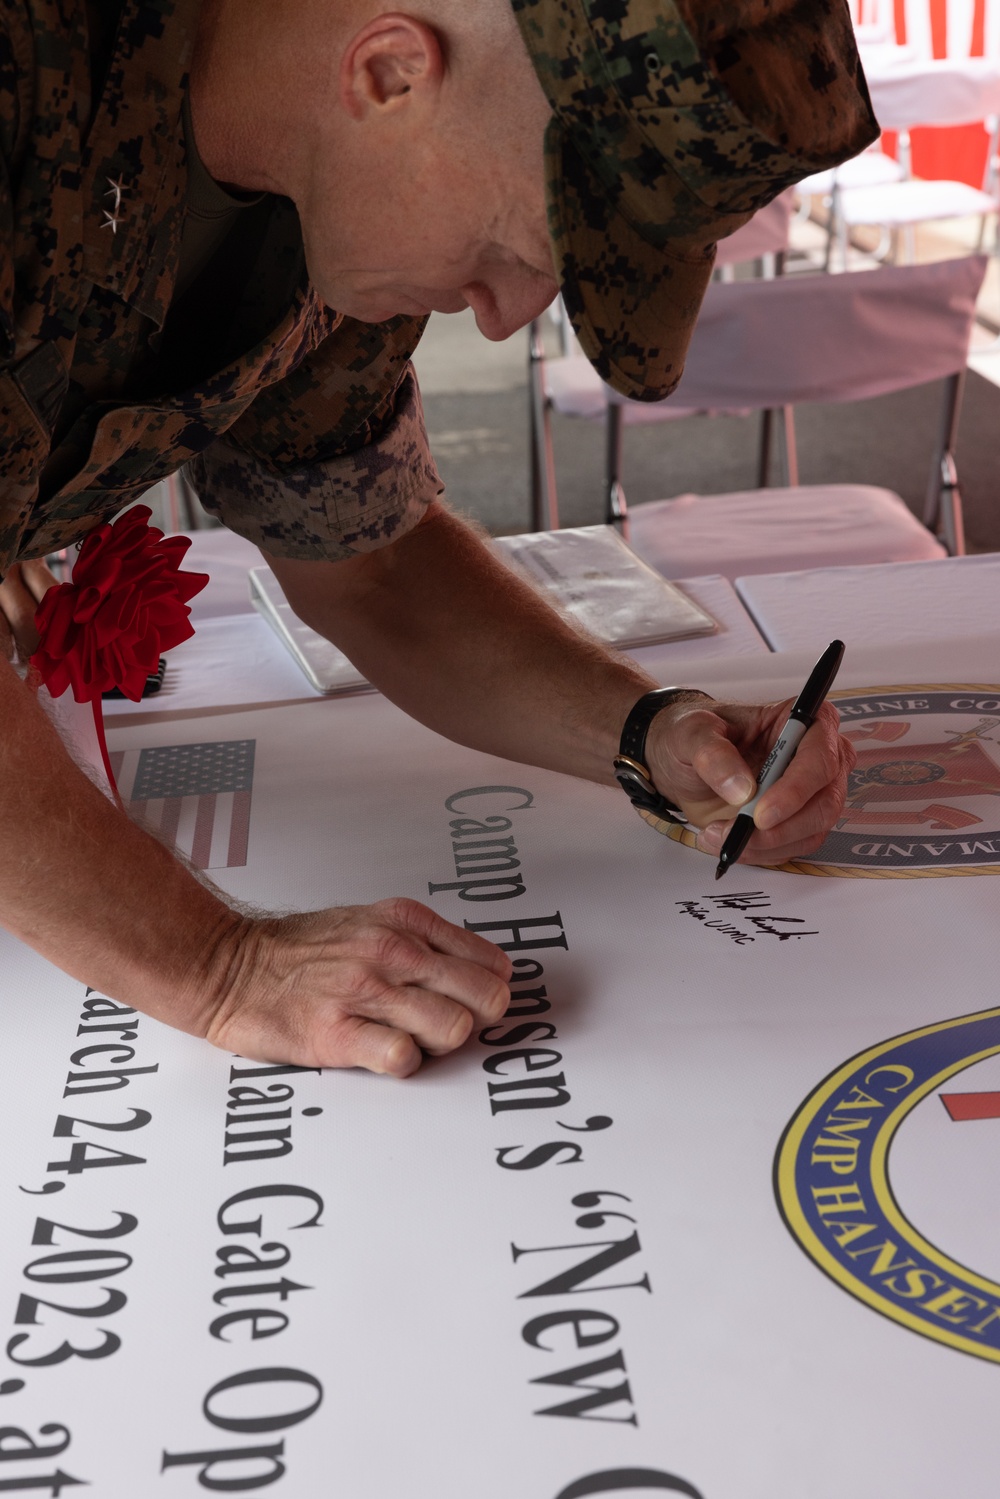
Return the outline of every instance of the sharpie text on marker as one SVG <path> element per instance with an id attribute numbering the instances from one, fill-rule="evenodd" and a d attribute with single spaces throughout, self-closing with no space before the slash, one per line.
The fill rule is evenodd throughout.
<path id="1" fill-rule="evenodd" d="M 802 738 L 814 721 L 834 682 L 842 661 L 845 647 L 843 641 L 835 640 L 823 653 L 795 702 L 784 725 L 761 770 L 756 793 L 739 811 L 723 843 L 715 876 L 717 880 L 740 858 L 754 830 L 754 812 L 761 797 L 778 780 L 788 767 Z"/>

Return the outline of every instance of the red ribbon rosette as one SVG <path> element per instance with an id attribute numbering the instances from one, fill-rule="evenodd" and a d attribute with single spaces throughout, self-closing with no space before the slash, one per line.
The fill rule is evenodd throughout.
<path id="1" fill-rule="evenodd" d="M 140 701 L 147 677 L 157 669 L 160 654 L 193 636 L 188 601 L 209 583 L 209 575 L 179 570 L 191 540 L 184 537 L 165 538 L 162 531 L 148 525 L 152 511 L 146 506 L 134 506 L 112 523 L 101 525 L 84 539 L 69 582 L 48 589 L 35 615 L 40 643 L 30 662 L 53 697 L 60 697 L 70 686 L 77 703 L 91 702 L 105 769 L 117 796 L 106 745 L 101 694 L 115 687 L 131 700 Z"/>

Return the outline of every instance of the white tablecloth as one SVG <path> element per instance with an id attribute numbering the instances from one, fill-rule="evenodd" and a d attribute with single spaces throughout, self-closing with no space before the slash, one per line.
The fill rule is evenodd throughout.
<path id="1" fill-rule="evenodd" d="M 208 573 L 211 580 L 207 587 L 191 601 L 192 619 L 197 626 L 198 620 L 249 612 L 252 608 L 249 597 L 247 576 L 251 568 L 261 566 L 264 559 L 256 546 L 224 528 L 185 533 L 192 542 L 183 564 L 184 570 Z"/>
<path id="2" fill-rule="evenodd" d="M 198 539 L 186 565 L 192 570 L 213 570 L 213 581 L 194 601 L 195 636 L 170 654 L 161 692 L 138 703 L 110 700 L 104 705 L 107 721 L 128 718 L 132 722 L 152 719 L 320 698 L 272 630 L 250 605 L 246 576 L 249 566 L 260 564 L 260 553 L 228 533 L 206 532 L 209 544 L 203 547 Z M 717 621 L 720 629 L 713 635 L 638 649 L 632 653 L 643 667 L 663 682 L 681 675 L 695 686 L 701 662 L 725 657 L 768 654 L 768 648 L 728 580 L 717 576 L 682 580 L 679 586 Z M 228 548 L 211 542 L 218 536 L 238 544 Z"/>
<path id="3" fill-rule="evenodd" d="M 637 662 L 654 676 L 667 677 L 699 667 L 702 662 L 725 657 L 768 654 L 768 647 L 729 580 L 718 574 L 680 580 L 676 584 L 717 621 L 719 628 L 715 634 L 688 640 L 637 648 L 630 652 Z"/>
<path id="4" fill-rule="evenodd" d="M 819 569 L 737 578 L 736 589 L 772 650 L 818 649 L 838 637 L 850 647 L 866 644 L 895 645 L 990 633 L 1000 622 L 1000 553 L 933 561 Z"/>
<path id="5" fill-rule="evenodd" d="M 107 722 L 124 719 L 145 721 L 149 719 L 295 701 L 320 699 L 322 695 L 316 692 L 267 623 L 255 611 L 197 619 L 195 636 L 169 653 L 161 691 L 138 702 L 105 700 L 104 709 Z"/>

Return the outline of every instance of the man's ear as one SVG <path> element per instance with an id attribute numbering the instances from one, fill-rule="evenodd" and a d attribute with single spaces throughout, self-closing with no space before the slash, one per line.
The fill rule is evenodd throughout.
<path id="1" fill-rule="evenodd" d="M 441 44 L 434 30 L 421 21 L 407 15 L 389 13 L 377 17 L 356 33 L 346 46 L 340 67 L 340 87 L 342 107 L 357 121 L 374 112 L 393 112 L 407 103 L 409 95 L 437 93 L 443 80 L 445 65 Z"/>

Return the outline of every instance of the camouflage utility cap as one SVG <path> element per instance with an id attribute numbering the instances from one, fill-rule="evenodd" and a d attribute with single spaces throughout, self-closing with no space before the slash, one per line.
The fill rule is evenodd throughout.
<path id="1" fill-rule="evenodd" d="M 782 190 L 811 173 L 834 165 L 860 152 L 878 133 L 855 44 L 846 0 L 593 0 L 511 0 L 526 44 L 554 113 L 546 137 L 549 229 L 564 299 L 582 346 L 604 379 L 622 395 L 645 400 L 663 399 L 677 385 L 701 300 L 711 275 L 716 241 L 732 233 Z"/>

